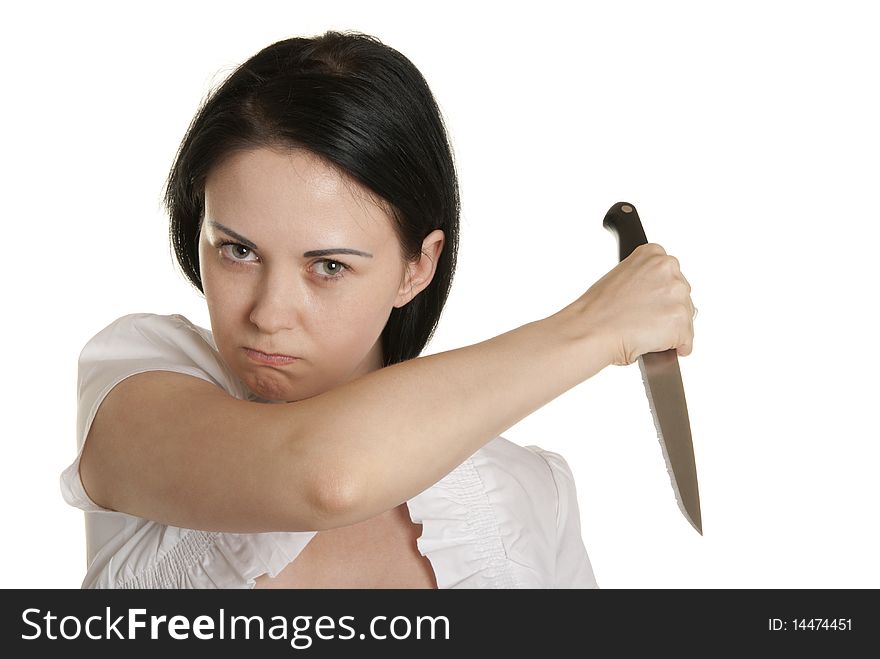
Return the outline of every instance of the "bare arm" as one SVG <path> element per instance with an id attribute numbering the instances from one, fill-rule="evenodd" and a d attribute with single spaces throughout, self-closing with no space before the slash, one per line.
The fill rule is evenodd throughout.
<path id="1" fill-rule="evenodd" d="M 380 369 L 330 392 L 303 402 L 299 433 L 316 448 L 315 462 L 326 461 L 326 473 L 337 475 L 337 481 L 325 481 L 324 498 L 337 513 L 336 522 L 349 525 L 401 503 L 436 482 L 492 438 L 607 365 L 610 355 L 591 334 L 576 339 L 565 327 L 565 319 L 557 316 L 528 324 L 478 344 L 425 357 Z"/>
<path id="2" fill-rule="evenodd" d="M 630 274 L 603 278 L 588 294 L 558 313 L 480 343 L 386 367 L 320 395 L 294 403 L 269 405 L 236 400 L 209 383 L 179 373 L 151 372 L 129 377 L 108 393 L 93 423 L 81 464 L 82 480 L 91 497 L 103 506 L 178 526 L 238 532 L 320 530 L 356 523 L 394 507 L 433 484 L 487 442 L 540 407 L 612 363 L 622 363 L 616 345 L 625 343 L 589 319 L 619 304 L 620 285 Z M 666 306 L 681 308 L 681 291 Z M 652 340 L 665 346 L 670 340 L 665 329 L 662 338 Z M 686 347 L 691 338 L 683 331 L 684 340 L 675 343 Z M 645 295 L 658 295 L 647 286 Z M 656 288 L 669 290 L 668 281 Z"/>

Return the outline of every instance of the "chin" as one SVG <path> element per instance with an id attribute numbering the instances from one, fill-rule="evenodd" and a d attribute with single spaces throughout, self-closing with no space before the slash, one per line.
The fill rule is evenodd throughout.
<path id="1" fill-rule="evenodd" d="M 248 378 L 244 380 L 246 385 L 254 394 L 267 401 L 275 403 L 292 402 L 289 400 L 295 398 L 292 392 L 283 387 L 278 386 L 278 382 L 272 379 L 260 379 Z"/>
<path id="2" fill-rule="evenodd" d="M 243 381 L 250 391 L 262 399 L 272 403 L 291 403 L 301 401 L 317 395 L 322 391 L 296 391 L 288 387 L 279 387 L 277 382 L 273 380 L 264 381 L 257 380 L 255 383 L 251 377 Z"/>

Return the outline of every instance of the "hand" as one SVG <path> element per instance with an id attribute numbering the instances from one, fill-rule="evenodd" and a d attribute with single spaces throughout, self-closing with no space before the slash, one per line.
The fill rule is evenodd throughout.
<path id="1" fill-rule="evenodd" d="M 630 365 L 642 354 L 676 349 L 679 356 L 688 356 L 692 351 L 695 309 L 690 296 L 691 286 L 680 271 L 678 259 L 668 255 L 659 244 L 649 243 L 640 246 L 592 286 L 584 295 L 571 305 L 593 332 L 602 338 L 610 353 L 610 363 L 617 365 Z"/>

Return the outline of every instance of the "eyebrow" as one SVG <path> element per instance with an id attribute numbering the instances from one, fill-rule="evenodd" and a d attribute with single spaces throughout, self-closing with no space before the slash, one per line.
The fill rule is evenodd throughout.
<path id="1" fill-rule="evenodd" d="M 328 248 L 330 249 L 312 250 L 304 253 L 302 257 L 309 257 L 324 256 L 336 254 L 348 254 L 371 258 L 373 255 L 363 251 L 350 248 Z M 212 220 L 208 220 L 207 224 L 213 228 L 219 229 L 250 249 L 257 250 L 259 249 L 256 244 L 220 223 Z"/>

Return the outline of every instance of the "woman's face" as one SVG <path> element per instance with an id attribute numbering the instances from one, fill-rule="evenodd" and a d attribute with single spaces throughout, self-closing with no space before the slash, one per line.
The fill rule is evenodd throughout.
<path id="1" fill-rule="evenodd" d="M 314 396 L 383 366 L 380 335 L 393 308 L 411 300 L 408 265 L 403 259 L 390 216 L 369 198 L 364 189 L 308 151 L 259 148 L 235 153 L 210 172 L 205 187 L 205 215 L 199 238 L 200 271 L 214 338 L 221 356 L 252 392 L 270 401 L 294 401 Z M 288 363 L 263 364 L 252 351 L 296 357 Z"/>

